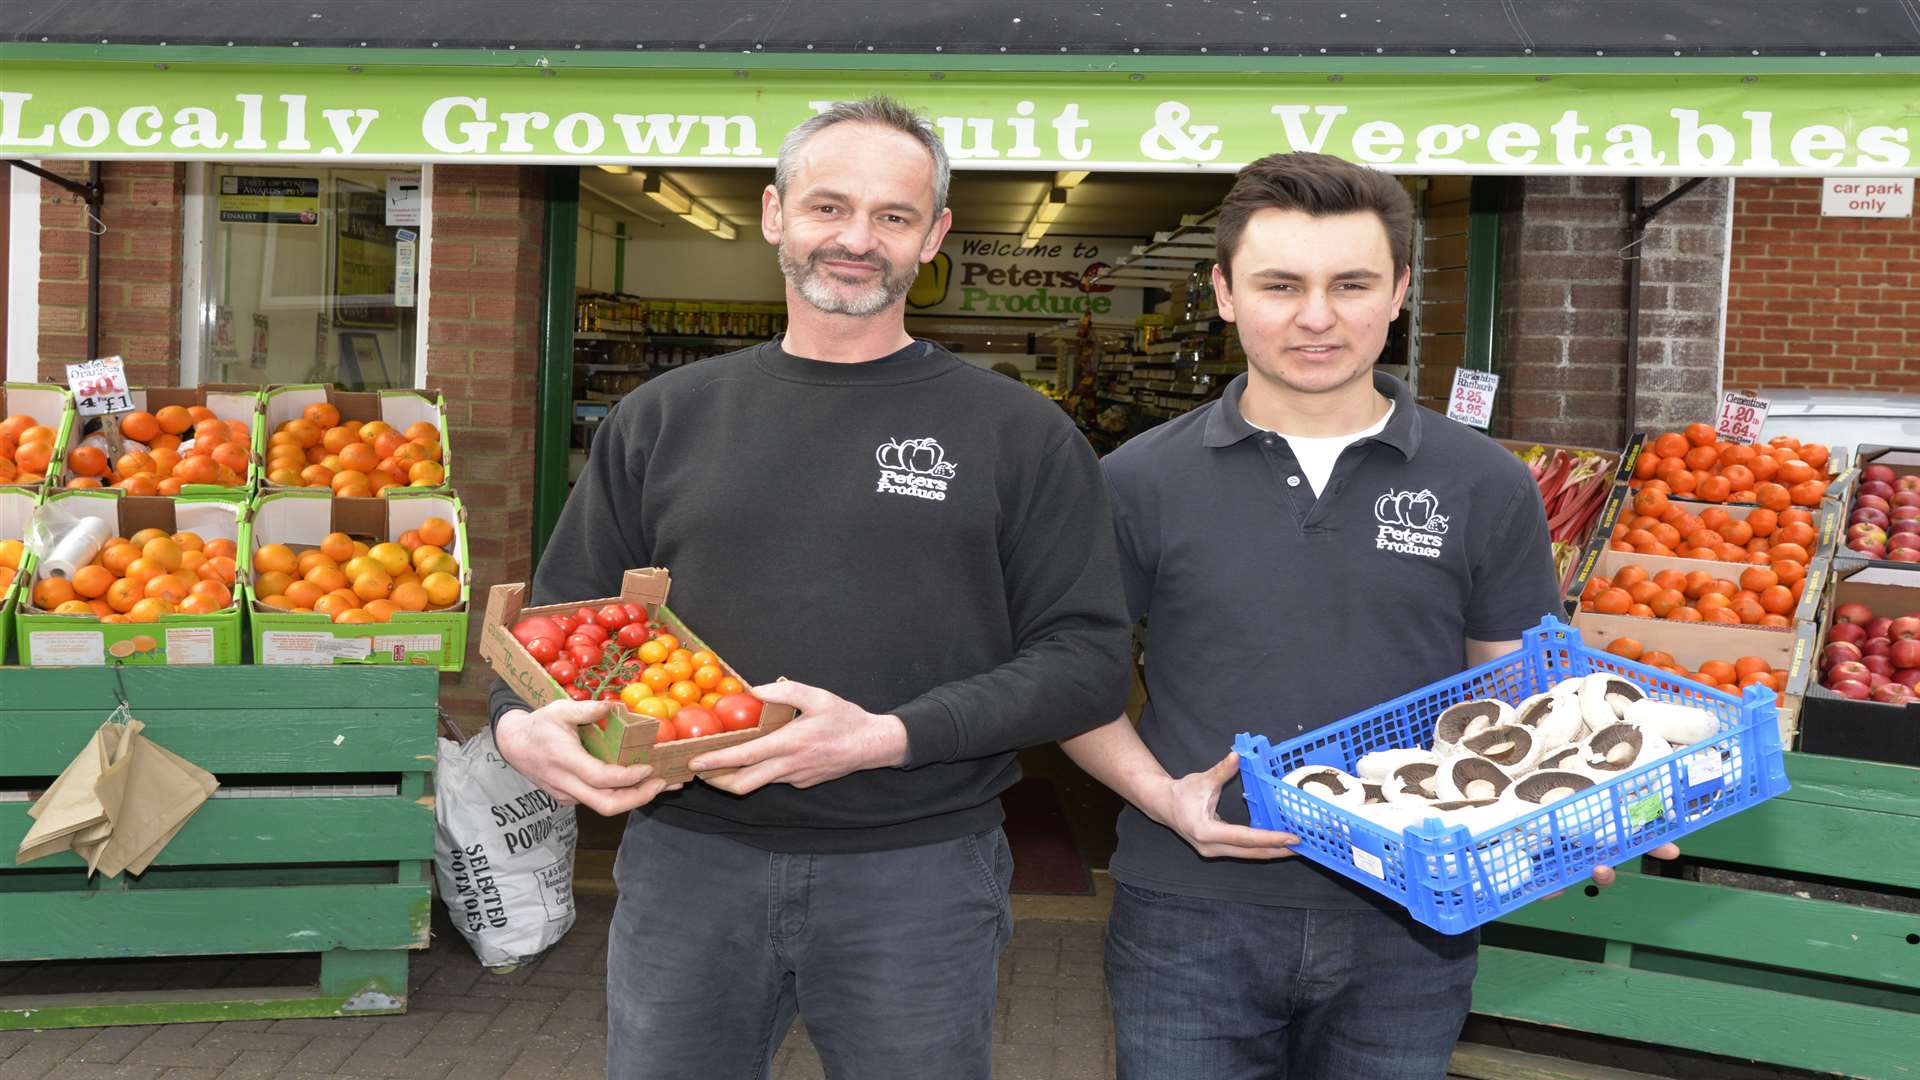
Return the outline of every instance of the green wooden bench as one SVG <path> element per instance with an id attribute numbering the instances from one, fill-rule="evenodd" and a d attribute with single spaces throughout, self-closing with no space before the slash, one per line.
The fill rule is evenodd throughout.
<path id="1" fill-rule="evenodd" d="M 0 962 L 311 953 L 320 956 L 318 980 L 309 986 L 35 996 L 30 972 L 9 986 L 27 990 L 0 998 L 0 1030 L 113 1024 L 379 1014 L 406 1010 L 409 952 L 428 945 L 433 837 L 430 779 L 436 756 L 438 672 L 426 667 L 240 667 L 124 669 L 121 686 L 147 737 L 216 774 L 222 785 L 139 878 L 87 879 L 81 859 L 67 852 L 18 867 L 13 856 L 30 823 L 25 801 L 0 801 Z M 0 793 L 43 788 L 117 706 L 113 669 L 0 667 Z M 283 789 L 277 796 L 233 797 L 269 785 Z"/>
<path id="2" fill-rule="evenodd" d="M 1920 1078 L 1920 902 L 1901 910 L 1641 873 L 1635 865 L 1609 889 L 1575 888 L 1559 899 L 1536 903 L 1487 928 L 1473 1000 L 1476 1013 L 1799 1068 L 1869 1078 Z M 1920 890 L 1920 769 L 1801 754 L 1787 754 L 1791 791 L 1682 841 L 1685 856 L 1751 874 L 1873 891 Z"/>

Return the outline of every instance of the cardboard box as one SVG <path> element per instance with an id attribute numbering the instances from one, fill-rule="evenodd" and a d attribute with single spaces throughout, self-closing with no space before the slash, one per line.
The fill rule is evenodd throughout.
<path id="1" fill-rule="evenodd" d="M 0 419 L 17 414 L 30 416 L 38 423 L 56 431 L 53 461 L 49 466 L 46 480 L 29 484 L 12 484 L 0 485 L 4 489 L 38 491 L 52 486 L 52 479 L 59 472 L 75 427 L 75 414 L 72 395 L 69 390 L 55 385 L 9 382 L 0 385 Z"/>
<path id="2" fill-rule="evenodd" d="M 238 420 L 247 423 L 251 442 L 247 469 L 239 486 L 229 487 L 212 484 L 187 484 L 179 491 L 182 496 L 202 496 L 244 504 L 249 502 L 260 479 L 259 430 L 261 426 L 261 403 L 259 387 L 234 384 L 209 384 L 197 388 L 175 387 L 137 388 L 128 392 L 136 410 L 151 412 L 170 406 L 190 407 L 205 406 L 220 420 Z M 125 414 L 109 414 L 100 418 L 99 437 L 106 445 L 109 461 L 118 459 L 124 440 L 119 432 L 119 422 Z M 76 418 L 75 434 L 70 450 L 88 438 L 86 428 L 95 417 Z M 64 488 L 72 475 L 63 461 L 53 485 Z"/>
<path id="3" fill-rule="evenodd" d="M 1715 660 L 1732 662 L 1746 655 L 1766 659 L 1775 669 L 1789 672 L 1780 717 L 1782 738 L 1789 746 L 1800 719 L 1802 703 L 1807 694 L 1816 657 L 1817 629 L 1812 622 L 1796 623 L 1792 630 L 1771 630 L 1722 624 L 1686 623 L 1582 611 L 1575 615 L 1571 624 L 1580 629 L 1588 647 L 1603 649 L 1618 637 L 1632 637 L 1647 649 L 1667 652 L 1688 670 L 1698 670 L 1701 664 Z"/>
<path id="4" fill-rule="evenodd" d="M 244 588 L 236 582 L 234 603 L 222 611 L 204 615 L 174 614 L 150 623 L 105 623 L 93 616 L 57 615 L 34 608 L 27 592 L 20 595 L 15 622 L 22 666 L 79 666 L 107 664 L 184 666 L 240 663 L 241 659 L 241 612 L 245 603 Z M 131 496 L 115 489 L 79 489 L 51 492 L 44 501 L 72 515 L 103 520 L 114 536 L 126 537 L 145 528 L 195 532 L 205 540 L 224 539 L 239 543 L 244 508 L 239 503 L 202 497 Z"/>
<path id="5" fill-rule="evenodd" d="M 1624 516 L 1631 521 L 1632 490 L 1620 485 L 1604 510 L 1570 584 L 1567 595 L 1570 600 L 1577 600 L 1589 579 L 1596 575 L 1611 577 L 1611 569 L 1600 571 L 1602 556 L 1608 554 L 1625 555 L 1660 562 L 1658 569 L 1675 568 L 1685 571 L 1704 569 L 1715 573 L 1716 577 L 1738 577 L 1738 570 L 1750 564 L 1654 556 L 1639 556 L 1635 553 L 1621 552 L 1611 547 L 1614 527 Z M 1813 565 L 1833 554 L 1835 538 L 1842 532 L 1839 526 L 1843 519 L 1828 501 L 1818 508 L 1807 508 L 1812 514 L 1815 539 L 1809 550 L 1809 577 L 1813 572 Z M 1697 516 L 1709 509 L 1719 508 L 1736 520 L 1745 520 L 1757 507 L 1752 505 L 1720 504 L 1670 498 L 1669 502 Z M 1806 595 L 1817 596 L 1811 581 Z M 1795 614 L 1796 619 L 1814 617 L 1811 612 L 1805 615 Z M 1656 569 L 1650 561 L 1647 565 L 1650 572 Z M 1733 574 L 1721 572 L 1733 568 Z M 1615 561 L 1610 567 L 1622 565 Z"/>
<path id="6" fill-rule="evenodd" d="M 481 655 L 528 705 L 535 708 L 567 697 L 565 693 L 510 633 L 511 626 L 526 615 L 567 614 L 584 605 L 593 606 L 616 602 L 642 604 L 653 618 L 664 623 L 688 648 L 706 647 L 665 605 L 671 577 L 665 568 L 627 570 L 619 596 L 525 608 L 526 586 L 522 583 L 496 585 L 490 591 L 480 647 Z M 699 753 L 748 741 L 789 722 L 795 716 L 792 707 L 766 703 L 758 728 L 655 744 L 658 721 L 632 712 L 618 701 L 608 702 L 609 713 L 604 731 L 593 724 L 581 727 L 583 745 L 596 757 L 618 764 L 650 764 L 657 778 L 680 783 L 694 777 L 686 763 Z M 723 669 L 749 687 L 756 684 L 721 658 Z"/>
<path id="7" fill-rule="evenodd" d="M 1816 679 L 1808 687 L 1801 723 L 1803 752 L 1920 767 L 1920 703 L 1894 704 L 1850 699 L 1825 688 Z M 1822 609 L 1814 653 L 1816 662 L 1833 622 L 1833 610 L 1846 603 L 1864 603 L 1878 615 L 1893 617 L 1920 612 L 1920 569 L 1908 564 L 1851 559 L 1835 561 L 1831 582 Z"/>
<path id="8" fill-rule="evenodd" d="M 1754 564 L 1717 562 L 1638 554 L 1608 549 L 1597 554 L 1590 575 L 1610 579 L 1622 568 L 1629 565 L 1636 565 L 1646 570 L 1650 577 L 1669 569 L 1687 573 L 1702 569 L 1717 578 L 1738 581 L 1741 572 Z M 1794 609 L 1788 616 L 1795 624 L 1818 621 L 1824 587 L 1831 573 L 1831 559 L 1815 559 L 1806 569 L 1806 586 Z M 1762 628 L 1774 633 L 1787 633 L 1789 628 Z M 1656 621 L 1642 618 L 1638 621 Z"/>
<path id="9" fill-rule="evenodd" d="M 0 540 L 22 540 L 28 520 L 42 497 L 37 493 L 24 488 L 0 487 Z M 27 593 L 30 566 L 17 567 L 13 580 L 0 588 L 0 664 L 4 664 L 13 639 L 14 622 L 19 598 Z M 23 554 L 21 562 L 27 564 Z"/>
<path id="10" fill-rule="evenodd" d="M 321 489 L 287 489 L 263 494 L 255 501 L 241 545 L 240 571 L 249 588 L 248 619 L 255 663 L 271 665 L 358 664 L 388 665 L 409 664 L 437 666 L 442 671 L 461 671 L 465 661 L 471 582 L 464 509 L 450 490 L 392 489 L 392 494 L 373 498 L 338 498 Z M 260 546 L 279 542 L 299 553 L 314 548 L 331 532 L 344 532 L 370 545 L 395 539 L 433 516 L 449 521 L 456 532 L 450 552 L 460 565 L 460 600 L 450 609 L 395 613 L 388 623 L 338 625 L 324 614 L 283 611 L 262 604 L 253 593 L 253 556 Z"/>
<path id="11" fill-rule="evenodd" d="M 435 425 L 439 432 L 445 474 L 441 485 L 413 490 L 450 490 L 455 482 L 455 465 L 442 393 L 435 389 L 392 389 L 364 392 L 346 391 L 324 384 L 270 386 L 262 395 L 263 422 L 255 430 L 255 455 L 264 461 L 267 440 L 281 424 L 301 416 L 307 406 L 324 401 L 337 406 L 343 420 L 371 421 L 377 418 L 401 430 L 414 423 L 423 421 Z M 270 483 L 263 478 L 259 490 L 263 492 L 301 489 Z"/>
<path id="12" fill-rule="evenodd" d="M 1859 466 L 1852 471 L 1847 488 L 1835 499 L 1839 513 L 1835 554 L 1839 558 L 1869 560 L 1868 556 L 1845 546 L 1845 535 L 1861 484 L 1865 482 L 1864 471 L 1867 466 L 1879 465 L 1891 468 L 1895 476 L 1895 484 L 1908 477 L 1920 477 L 1920 448 L 1888 447 L 1873 445 L 1861 445 L 1858 452 Z M 1914 568 L 1917 564 L 1888 559 L 1871 559 L 1874 565 L 1891 568 Z M 1889 528 L 1889 534 L 1897 531 Z"/>

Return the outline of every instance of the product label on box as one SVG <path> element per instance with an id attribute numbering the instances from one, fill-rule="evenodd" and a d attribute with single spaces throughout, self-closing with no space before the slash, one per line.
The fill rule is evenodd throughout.
<path id="1" fill-rule="evenodd" d="M 1709 749 L 1694 754 L 1685 759 L 1687 780 L 1690 787 L 1697 786 L 1719 779 L 1727 773 L 1726 763 L 1717 750 Z"/>
<path id="2" fill-rule="evenodd" d="M 165 634 L 167 662 L 173 665 L 212 665 L 215 661 L 215 631 L 209 627 L 193 628 L 169 628 Z"/>
<path id="3" fill-rule="evenodd" d="M 30 663 L 35 666 L 103 665 L 105 661 L 104 634 L 98 631 L 35 631 L 28 634 Z"/>
<path id="4" fill-rule="evenodd" d="M 1377 878 L 1384 880 L 1384 864 L 1380 857 L 1353 845 L 1351 849 L 1352 860 L 1355 867 Z"/>
<path id="5" fill-rule="evenodd" d="M 1664 807 L 1661 797 L 1657 794 L 1653 794 L 1631 803 L 1628 808 L 1628 817 L 1632 826 L 1639 827 L 1661 819 L 1664 815 Z"/>
<path id="6" fill-rule="evenodd" d="M 386 656 L 390 656 L 394 663 L 404 663 L 412 653 L 440 653 L 445 646 L 441 635 L 425 634 L 410 635 L 399 635 L 377 636 L 373 639 L 372 650 Z"/>
<path id="7" fill-rule="evenodd" d="M 1716 428 L 1719 437 L 1729 442 L 1748 444 L 1757 442 L 1770 408 L 1769 399 L 1729 392 L 1723 396 Z"/>
<path id="8" fill-rule="evenodd" d="M 336 638 L 324 632 L 265 631 L 262 635 L 262 654 L 258 659 L 262 664 L 283 665 L 323 665 L 333 663 L 336 659 L 363 660 L 370 656 L 372 641 L 366 638 Z"/>

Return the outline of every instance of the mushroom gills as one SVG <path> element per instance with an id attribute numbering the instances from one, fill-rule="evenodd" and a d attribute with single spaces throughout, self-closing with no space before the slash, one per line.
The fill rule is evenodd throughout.
<path id="1" fill-rule="evenodd" d="M 1437 761 L 1408 763 L 1395 769 L 1382 789 L 1388 801 L 1395 804 L 1431 803 L 1437 796 L 1436 780 L 1439 766 Z"/>
<path id="2" fill-rule="evenodd" d="M 1405 765 L 1424 762 L 1437 764 L 1439 758 L 1430 751 L 1418 748 L 1397 748 L 1372 751 L 1364 755 L 1356 762 L 1354 772 L 1362 781 L 1382 784 L 1392 777 L 1396 770 Z"/>
<path id="3" fill-rule="evenodd" d="M 1530 770 L 1540 754 L 1541 747 L 1533 729 L 1516 724 L 1493 727 L 1466 738 L 1460 745 L 1460 750 L 1492 761 L 1509 775 L 1517 775 Z"/>
<path id="4" fill-rule="evenodd" d="M 1582 744 L 1581 767 L 1597 779 L 1607 779 L 1667 755 L 1672 749 L 1659 735 L 1623 721 L 1609 725 L 1594 733 Z"/>
<path id="5" fill-rule="evenodd" d="M 1294 770 L 1284 777 L 1282 782 L 1342 807 L 1353 808 L 1363 805 L 1364 793 L 1361 781 L 1333 767 L 1308 765 Z"/>
<path id="6" fill-rule="evenodd" d="M 1443 763 L 1436 777 L 1436 793 L 1440 802 L 1479 801 L 1499 798 L 1512 783 L 1512 777 L 1493 760 L 1471 754 L 1461 754 Z"/>
<path id="7" fill-rule="evenodd" d="M 1525 802 L 1537 805 L 1550 805 L 1593 786 L 1595 782 L 1589 775 L 1569 770 L 1541 770 L 1515 781 L 1513 797 Z"/>
<path id="8" fill-rule="evenodd" d="M 1451 756 L 1463 739 L 1492 727 L 1511 724 L 1514 713 L 1512 706 L 1494 699 L 1480 699 L 1456 704 L 1443 711 L 1436 722 L 1432 751 L 1442 757 Z"/>
<path id="9" fill-rule="evenodd" d="M 1516 711 L 1516 723 L 1534 731 L 1543 754 L 1577 742 L 1587 733 L 1584 713 L 1578 696 L 1554 697 L 1550 695 L 1537 695 Z"/>

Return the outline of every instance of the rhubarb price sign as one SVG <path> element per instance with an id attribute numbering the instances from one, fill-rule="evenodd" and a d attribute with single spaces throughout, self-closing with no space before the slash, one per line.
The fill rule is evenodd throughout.
<path id="1" fill-rule="evenodd" d="M 1455 373 L 1447 414 L 1448 418 L 1484 430 L 1490 426 L 1493 402 L 1500 377 L 1492 373 L 1459 368 Z"/>
<path id="2" fill-rule="evenodd" d="M 97 415 L 113 412 L 129 412 L 134 407 L 129 394 L 123 359 L 117 356 L 66 365 L 68 381 L 75 398 L 76 411 L 81 415 Z"/>
<path id="3" fill-rule="evenodd" d="M 1717 434 L 1725 441 L 1744 444 L 1756 443 L 1770 408 L 1769 400 L 1763 398 L 1730 392 L 1724 395 L 1716 426 Z"/>

